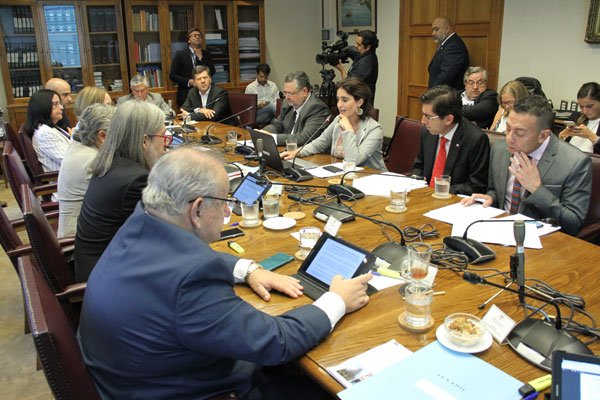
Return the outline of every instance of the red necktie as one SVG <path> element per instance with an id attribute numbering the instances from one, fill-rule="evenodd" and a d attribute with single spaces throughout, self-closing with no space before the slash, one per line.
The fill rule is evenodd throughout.
<path id="1" fill-rule="evenodd" d="M 429 184 L 430 187 L 434 188 L 435 182 L 435 177 L 443 175 L 446 161 L 447 157 L 446 148 L 446 144 L 448 140 L 444 137 L 440 135 L 439 148 L 438 153 L 434 165 L 433 170 Z"/>

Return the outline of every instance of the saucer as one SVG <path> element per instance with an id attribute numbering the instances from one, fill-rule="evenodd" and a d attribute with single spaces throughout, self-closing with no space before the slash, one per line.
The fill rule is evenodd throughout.
<path id="1" fill-rule="evenodd" d="M 434 325 L 434 321 L 433 317 L 429 316 L 428 322 L 427 325 L 420 327 L 414 327 L 406 322 L 405 316 L 405 312 L 402 312 L 398 317 L 398 322 L 402 328 L 403 328 L 409 331 L 418 333 L 427 331 Z"/>
<path id="2" fill-rule="evenodd" d="M 477 342 L 472 345 L 468 346 L 464 346 L 457 344 L 451 340 L 447 333 L 445 329 L 444 324 L 440 324 L 436 331 L 436 336 L 439 342 L 445 347 L 457 352 L 466 353 L 478 353 L 486 350 L 492 345 L 493 341 L 492 335 L 486 330 L 482 338 Z"/>
<path id="3" fill-rule="evenodd" d="M 269 218 L 263 222 L 263 226 L 268 229 L 275 230 L 283 230 L 288 229 L 296 225 L 296 220 L 292 218 L 286 217 L 278 217 L 274 218 Z"/>

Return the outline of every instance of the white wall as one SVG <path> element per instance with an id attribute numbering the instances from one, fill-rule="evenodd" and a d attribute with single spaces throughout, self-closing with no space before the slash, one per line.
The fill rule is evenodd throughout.
<path id="1" fill-rule="evenodd" d="M 577 91 L 583 83 L 591 81 L 600 81 L 599 67 L 600 63 L 600 45 L 584 43 L 590 0 L 526 0 L 505 0 L 499 76 L 499 88 L 508 81 L 520 76 L 530 76 L 538 78 L 546 95 L 551 99 L 557 108 L 560 104 L 560 100 L 575 100 Z"/>

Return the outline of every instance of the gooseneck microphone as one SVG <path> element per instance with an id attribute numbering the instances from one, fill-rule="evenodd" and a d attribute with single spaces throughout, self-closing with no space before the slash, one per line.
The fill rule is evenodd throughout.
<path id="1" fill-rule="evenodd" d="M 520 292 L 524 294 L 525 279 L 524 274 L 524 250 L 525 228 L 525 224 L 523 220 L 515 220 L 513 225 L 513 229 L 516 246 L 516 250 L 515 254 L 511 258 L 511 266 L 513 263 L 513 259 L 515 264 L 516 270 L 516 281 Z M 524 299 L 523 294 L 519 294 L 519 302 L 524 305 Z"/>
<path id="2" fill-rule="evenodd" d="M 475 284 L 485 284 L 515 293 L 522 296 L 553 305 L 556 312 L 556 317 L 553 325 L 545 321 L 529 317 L 520 322 L 512 329 L 507 338 L 509 345 L 522 357 L 533 364 L 545 370 L 551 370 L 553 351 L 560 350 L 580 354 L 593 354 L 585 344 L 562 328 L 562 319 L 560 309 L 555 299 L 547 299 L 524 292 L 521 288 L 517 290 L 491 282 L 472 272 L 465 272 L 462 279 Z"/>
<path id="3" fill-rule="evenodd" d="M 221 139 L 210 135 L 209 132 L 211 128 L 215 125 L 226 121 L 237 116 L 254 108 L 256 106 L 250 106 L 243 110 L 231 115 L 224 118 L 209 125 L 206 130 L 205 134 L 202 136 L 201 141 L 202 144 L 213 145 L 222 143 Z"/>
<path id="4" fill-rule="evenodd" d="M 296 159 L 302 150 L 321 130 L 331 119 L 331 115 L 329 115 L 319 126 L 311 135 L 303 145 L 299 149 L 293 158 L 292 162 L 290 167 L 284 168 L 282 172 L 286 178 L 291 179 L 296 181 L 300 181 L 309 179 L 313 176 L 309 174 L 308 178 L 302 178 L 306 175 L 303 169 L 301 170 L 295 168 Z"/>
<path id="5" fill-rule="evenodd" d="M 259 164 L 259 170 L 257 171 L 257 175 L 262 176 L 264 175 L 263 170 L 264 172 L 264 161 L 263 157 L 264 145 L 263 140 L 264 139 L 260 138 L 256 140 L 256 151 Z"/>

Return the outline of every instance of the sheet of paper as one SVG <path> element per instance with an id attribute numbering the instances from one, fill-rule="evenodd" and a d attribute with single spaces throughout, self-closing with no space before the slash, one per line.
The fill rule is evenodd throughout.
<path id="1" fill-rule="evenodd" d="M 336 163 L 325 165 L 314 168 L 310 168 L 309 170 L 312 175 L 319 178 L 327 178 L 344 174 L 343 167 L 343 163 L 341 162 Z M 343 170 L 338 172 L 331 172 L 323 167 L 331 166 L 336 167 Z M 365 169 L 360 167 L 356 167 L 356 172 Z"/>
<path id="2" fill-rule="evenodd" d="M 484 208 L 479 202 L 466 207 L 459 202 L 454 204 L 453 204 L 430 211 L 424 214 L 424 216 L 451 224 L 458 222 L 470 222 L 481 219 L 490 219 L 506 212 L 505 211 L 492 207 L 488 207 Z"/>
<path id="3" fill-rule="evenodd" d="M 426 182 L 390 172 L 382 173 L 381 174 L 365 176 L 353 180 L 352 185 L 363 192 L 367 195 L 383 196 L 389 198 L 391 186 L 396 186 L 401 188 L 405 188 L 409 192 L 414 189 L 422 188 L 427 186 Z"/>
<path id="4" fill-rule="evenodd" d="M 468 237 L 486 243 L 491 243 L 509 246 L 517 246 L 514 237 L 513 224 L 510 219 L 501 218 L 497 221 L 510 221 L 508 222 L 485 222 L 477 223 L 471 226 L 468 231 Z M 528 248 L 537 249 L 543 249 L 535 222 L 530 223 L 525 223 L 525 235 L 524 246 Z M 452 228 L 451 236 L 462 236 L 465 230 L 471 221 L 467 220 L 465 221 L 456 221 Z M 513 220 L 516 216 L 510 216 Z"/>
<path id="5" fill-rule="evenodd" d="M 562 228 L 559 226 L 553 226 L 553 225 L 537 221 L 535 222 L 539 238 L 546 235 L 560 230 Z M 509 220 L 514 220 L 519 219 L 527 221 L 534 221 L 533 219 L 524 215 L 520 214 L 516 214 L 512 215 L 509 215 L 498 219 Z"/>
<path id="6" fill-rule="evenodd" d="M 259 167 L 253 167 L 239 163 L 233 163 L 237 166 L 240 167 L 245 177 L 249 172 L 254 173 L 257 171 L 258 171 Z"/>

